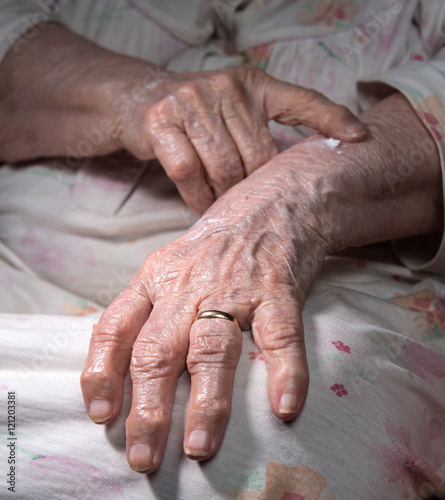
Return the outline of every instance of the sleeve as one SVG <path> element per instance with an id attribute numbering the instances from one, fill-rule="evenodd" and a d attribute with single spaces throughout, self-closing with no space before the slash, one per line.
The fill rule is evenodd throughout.
<path id="1" fill-rule="evenodd" d="M 365 109 L 395 90 L 400 91 L 409 101 L 424 124 L 431 134 L 432 140 L 415 144 L 410 154 L 410 164 L 401 166 L 398 176 L 388 177 L 387 181 L 391 189 L 397 189 L 397 185 L 417 169 L 422 167 L 425 157 L 433 153 L 435 146 L 438 150 L 444 180 L 445 166 L 445 3 L 441 0 L 423 0 L 418 2 L 415 18 L 413 20 L 413 29 L 416 33 L 415 42 L 410 41 L 411 59 L 406 63 L 388 70 L 378 75 L 367 77 L 358 82 L 358 93 L 361 106 Z M 412 237 L 392 242 L 399 257 L 406 266 L 414 270 L 434 272 L 445 275 L 445 230 L 442 235 Z M 443 182 L 444 196 L 445 200 L 445 182 Z"/>
<path id="2" fill-rule="evenodd" d="M 50 21 L 54 20 L 55 14 L 60 5 L 68 1 L 64 0 L 57 2 L 46 0 L 2 0 L 0 6 L 0 64 L 10 48 L 16 52 L 18 52 L 22 46 L 28 43 L 32 38 L 36 36 L 38 29 L 37 25 L 44 25 Z M 20 38 L 24 33 L 26 33 L 26 37 Z"/>

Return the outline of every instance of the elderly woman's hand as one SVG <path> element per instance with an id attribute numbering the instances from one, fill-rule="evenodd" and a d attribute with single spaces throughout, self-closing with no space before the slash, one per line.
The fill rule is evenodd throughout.
<path id="1" fill-rule="evenodd" d="M 155 66 L 145 61 L 108 51 L 56 24 L 49 24 L 37 30 L 37 35 L 17 53 L 11 49 L 0 67 L 0 160 L 11 162 L 49 156 L 67 156 L 71 163 L 77 157 L 103 155 L 124 148 L 140 159 L 158 158 L 189 206 L 201 214 L 225 191 L 277 154 L 277 148 L 267 128 L 268 120 L 273 119 L 288 125 L 306 124 L 327 135 L 348 141 L 360 141 L 366 136 L 366 130 L 346 107 L 335 104 L 317 92 L 276 80 L 255 67 L 241 67 L 212 72 L 174 73 L 157 70 Z"/>
<path id="2" fill-rule="evenodd" d="M 234 376 L 240 354 L 243 330 L 252 329 L 253 336 L 265 359 L 269 374 L 269 397 L 273 412 L 281 419 L 293 419 L 304 405 L 308 386 L 308 371 L 305 354 L 301 313 L 304 297 L 328 250 L 326 242 L 311 226 L 304 212 L 292 204 L 287 196 L 291 185 L 296 186 L 298 171 L 276 174 L 284 164 L 280 156 L 262 171 L 258 171 L 233 188 L 217 201 L 197 224 L 176 241 L 149 256 L 128 286 L 107 309 L 94 329 L 88 358 L 82 377 L 84 399 L 91 418 L 97 422 L 112 420 L 118 414 L 121 406 L 124 376 L 130 364 L 133 387 L 133 403 L 127 423 L 128 462 L 137 471 L 155 470 L 161 462 L 170 426 L 172 407 L 178 378 L 185 369 L 190 371 L 192 387 L 185 432 L 184 449 L 189 457 L 197 459 L 210 458 L 220 447 L 229 417 Z M 224 311 L 236 317 L 241 327 L 224 319 L 195 319 L 197 314 L 206 310 Z"/>
<path id="3" fill-rule="evenodd" d="M 128 286 L 107 309 L 94 329 L 88 357 L 81 379 L 85 404 L 90 417 L 97 422 L 109 422 L 117 416 L 121 407 L 124 375 L 130 365 L 133 384 L 133 401 L 127 424 L 127 454 L 130 465 L 137 471 L 154 471 L 161 462 L 170 426 L 172 406 L 178 377 L 186 368 L 191 372 L 192 386 L 184 439 L 184 450 L 191 459 L 205 459 L 215 454 L 222 442 L 230 411 L 233 381 L 242 343 L 241 329 L 233 322 L 222 319 L 195 319 L 198 312 L 214 309 L 227 312 L 239 320 L 242 329 L 250 329 L 267 365 L 270 406 L 276 416 L 284 420 L 296 417 L 304 405 L 308 387 L 308 371 L 305 353 L 301 312 L 307 292 L 327 254 L 348 246 L 442 230 L 442 214 L 439 157 L 433 141 L 406 100 L 398 94 L 387 99 L 363 116 L 370 128 L 370 137 L 366 142 L 332 147 L 332 142 L 318 136 L 284 152 L 225 193 L 189 231 L 175 242 L 149 256 Z M 398 176 L 401 168 L 409 168 L 414 143 L 425 145 L 425 161 L 420 169 L 415 169 L 398 184 L 388 182 L 388 174 Z"/>
<path id="4" fill-rule="evenodd" d="M 132 88 L 139 83 L 136 78 L 120 88 L 118 137 L 122 146 L 141 159 L 158 158 L 169 176 L 175 183 L 184 200 L 191 209 L 202 214 L 219 196 L 276 155 L 278 151 L 268 129 L 267 122 L 272 119 L 287 125 L 303 124 L 318 130 L 327 136 L 349 141 L 359 141 L 365 138 L 365 129 L 346 107 L 335 104 L 318 92 L 274 79 L 255 66 L 233 68 L 217 71 L 193 73 L 158 73 L 155 79 L 137 92 Z"/>

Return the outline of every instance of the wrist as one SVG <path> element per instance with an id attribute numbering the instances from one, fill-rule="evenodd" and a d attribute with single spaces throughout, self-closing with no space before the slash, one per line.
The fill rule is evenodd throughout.
<path id="1" fill-rule="evenodd" d="M 155 157 L 152 147 L 146 139 L 146 132 L 145 128 L 147 111 L 152 105 L 156 103 L 159 96 L 165 93 L 168 82 L 174 78 L 171 73 L 150 63 L 129 58 L 126 74 L 115 79 L 111 77 L 108 81 L 109 89 L 107 104 L 107 110 L 114 124 L 114 139 L 120 148 L 126 149 L 139 159 L 147 160 Z"/>
<path id="2" fill-rule="evenodd" d="M 297 190 L 292 195 L 298 200 L 298 190 L 306 193 L 305 198 L 309 201 L 308 210 L 317 229 L 330 244 L 330 251 L 337 251 L 350 246 L 359 246 L 375 242 L 443 231 L 443 211 L 441 170 L 438 150 L 429 132 L 423 125 L 410 105 L 403 96 L 397 93 L 359 117 L 369 128 L 369 137 L 364 142 L 357 144 L 342 143 L 335 147 L 329 147 L 327 139 L 317 136 L 303 142 L 293 148 L 293 166 Z"/>
<path id="3" fill-rule="evenodd" d="M 8 52 L 0 68 L 0 125 L 4 133 L 0 139 L 0 158 L 11 163 L 32 158 L 54 156 L 91 156 L 112 153 L 122 147 L 119 141 L 122 99 L 118 99 L 124 86 L 137 88 L 136 81 L 146 86 L 150 76 L 149 71 L 153 66 L 141 60 L 112 52 L 102 48 L 56 23 L 50 23 L 40 28 L 31 43 L 24 45 L 18 54 Z"/>

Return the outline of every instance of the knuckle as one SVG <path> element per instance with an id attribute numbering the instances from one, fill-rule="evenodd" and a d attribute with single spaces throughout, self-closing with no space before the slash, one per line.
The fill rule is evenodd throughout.
<path id="1" fill-rule="evenodd" d="M 183 100 L 186 102 L 194 102 L 198 99 L 200 101 L 204 91 L 205 91 L 207 85 L 206 84 L 205 78 L 200 76 L 196 78 L 188 81 L 184 83 L 176 90 L 176 94 L 178 98 L 182 101 Z"/>
<path id="2" fill-rule="evenodd" d="M 92 378 L 91 376 L 92 374 L 90 370 L 91 369 L 85 368 L 81 374 L 80 379 L 81 386 L 88 386 L 92 384 Z"/>
<path id="3" fill-rule="evenodd" d="M 128 424 L 134 424 L 137 420 L 139 427 L 146 429 L 150 429 L 150 427 L 164 427 L 168 426 L 171 419 L 171 412 L 165 408 L 161 407 L 151 408 L 147 408 L 146 406 L 138 405 L 132 412 L 127 421 Z"/>
<path id="4" fill-rule="evenodd" d="M 338 124 L 339 120 L 342 120 L 346 116 L 340 112 L 338 112 L 337 107 L 333 106 L 325 110 L 319 119 L 319 125 L 320 129 L 326 133 L 330 133 L 332 131 L 333 125 Z"/>
<path id="5" fill-rule="evenodd" d="M 238 336 L 230 335 L 201 334 L 196 336 L 190 349 L 187 358 L 187 365 L 188 369 L 192 375 L 197 372 L 203 369 L 213 369 L 218 368 L 233 369 L 236 367 L 239 353 L 241 349 L 241 340 Z"/>
<path id="6" fill-rule="evenodd" d="M 173 97 L 169 96 L 155 103 L 145 112 L 144 119 L 144 128 L 149 132 L 153 133 L 161 126 L 166 123 L 171 114 L 172 108 L 172 98 Z"/>
<path id="7" fill-rule="evenodd" d="M 168 171 L 168 175 L 171 180 L 176 184 L 187 185 L 196 180 L 196 173 L 194 168 L 188 163 L 177 158 L 177 161 L 171 165 Z"/>
<path id="8" fill-rule="evenodd" d="M 122 324 L 123 317 L 119 314 L 116 313 L 109 316 L 106 322 L 104 321 L 99 324 L 93 331 L 91 338 L 91 344 L 96 350 L 99 349 L 114 347 L 119 344 L 119 336 L 125 329 Z"/>
<path id="9" fill-rule="evenodd" d="M 306 89 L 305 90 L 305 94 L 308 101 L 314 101 L 318 100 L 325 101 L 326 99 L 324 95 L 320 92 L 313 88 L 308 88 Z"/>
<path id="10" fill-rule="evenodd" d="M 337 105 L 335 104 L 328 107 L 323 115 L 323 123 L 327 126 L 332 123 L 336 120 L 344 118 L 349 115 L 349 111 L 346 107 L 342 105 Z"/>
<path id="11" fill-rule="evenodd" d="M 231 404 L 229 400 L 225 398 L 217 397 L 211 397 L 211 398 L 200 395 L 194 402 L 193 407 L 194 411 L 195 411 L 202 415 L 203 414 L 217 419 L 218 420 L 224 420 L 229 416 L 231 408 Z"/>
<path id="12" fill-rule="evenodd" d="M 130 366 L 133 381 L 161 378 L 172 375 L 178 371 L 176 362 L 179 356 L 174 347 L 168 342 L 158 341 L 152 340 L 140 340 L 134 347 L 131 359 Z"/>
<path id="13" fill-rule="evenodd" d="M 238 87 L 237 77 L 235 72 L 230 69 L 221 71 L 209 76 L 209 81 L 213 88 L 226 91 L 233 89 Z"/>
<path id="14" fill-rule="evenodd" d="M 104 389 L 111 385 L 110 375 L 106 369 L 102 366 L 98 365 L 98 366 L 94 365 L 84 369 L 84 370 L 81 374 L 80 381 L 81 385 L 85 387 L 90 386 L 99 386 Z"/>
<path id="15" fill-rule="evenodd" d="M 345 116 L 350 114 L 350 111 L 348 107 L 344 105 L 340 104 L 336 104 L 334 105 L 337 111 L 337 113 L 341 114 Z"/>
<path id="16" fill-rule="evenodd" d="M 91 346 L 96 352 L 105 350 L 119 350 L 122 343 L 122 339 L 125 337 L 126 333 L 131 327 L 133 309 L 131 303 L 125 300 L 118 303 L 114 303 L 110 305 L 93 330 L 91 337 Z"/>
<path id="17" fill-rule="evenodd" d="M 242 151 L 242 155 L 245 163 L 251 168 L 256 168 L 260 167 L 263 163 L 269 159 L 269 152 L 267 148 L 260 148 L 254 144 L 244 145 Z"/>
<path id="18" fill-rule="evenodd" d="M 199 84 L 195 82 L 190 82 L 172 91 L 157 101 L 150 105 L 145 111 L 143 124 L 146 130 L 153 135 L 159 134 L 159 133 L 172 125 L 182 121 L 182 118 L 187 109 L 197 109 L 197 106 L 201 104 L 201 97 L 202 92 L 199 88 Z"/>
<path id="19" fill-rule="evenodd" d="M 279 355 L 286 352 L 290 352 L 300 350 L 303 345 L 304 348 L 304 340 L 301 336 L 297 335 L 295 325 L 285 321 L 278 321 L 276 320 L 265 325 L 266 333 L 263 335 L 261 340 L 262 348 L 272 355 Z"/>

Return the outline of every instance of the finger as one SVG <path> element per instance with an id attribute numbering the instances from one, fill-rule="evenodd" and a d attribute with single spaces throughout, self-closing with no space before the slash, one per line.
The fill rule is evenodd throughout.
<path id="1" fill-rule="evenodd" d="M 142 329 L 134 345 L 131 363 L 131 374 L 133 386 L 132 403 L 126 426 L 127 446 L 127 459 L 131 467 L 138 472 L 152 472 L 159 467 L 164 453 L 171 422 L 171 416 L 178 378 L 184 369 L 192 316 L 173 304 L 168 305 L 157 302 L 154 307 L 149 319 Z"/>
<path id="2" fill-rule="evenodd" d="M 184 201 L 191 210 L 200 215 L 204 213 L 211 205 L 215 200 L 215 196 L 205 176 L 201 160 L 192 144 L 186 134 L 178 128 L 174 126 L 163 126 L 162 128 L 151 132 L 151 141 L 154 153 L 162 165 L 170 179 L 174 182 Z"/>
<path id="3" fill-rule="evenodd" d="M 222 319 L 199 319 L 193 323 L 190 334 L 190 345 L 187 360 L 187 366 L 191 376 L 192 385 L 190 401 L 187 413 L 186 425 L 184 439 L 184 451 L 191 458 L 197 460 L 207 459 L 214 455 L 220 447 L 224 436 L 231 410 L 231 402 L 235 370 L 240 357 L 242 341 L 242 334 L 239 326 L 233 322 Z"/>
<path id="4" fill-rule="evenodd" d="M 268 118 L 286 125 L 294 125 L 303 124 L 319 131 L 326 136 L 350 142 L 363 140 L 367 134 L 366 128 L 346 106 L 336 104 L 320 93 L 314 90 L 301 87 L 277 80 L 271 79 L 266 89 L 265 102 Z"/>
<path id="5" fill-rule="evenodd" d="M 207 181 L 214 193 L 216 198 L 218 198 L 233 186 L 242 180 L 245 176 L 245 172 L 243 164 L 239 154 L 237 146 L 228 131 L 224 122 L 218 113 L 206 113 L 206 116 L 201 116 L 199 120 L 186 124 L 186 133 L 199 157 L 204 168 Z"/>
<path id="6" fill-rule="evenodd" d="M 102 315 L 98 323 L 94 326 L 86 362 L 81 377 L 81 385 L 85 407 L 90 418 L 97 423 L 103 423 L 113 420 L 119 413 L 122 403 L 124 378 L 129 366 L 133 344 L 140 330 L 150 314 L 151 304 L 145 289 L 141 283 L 137 282 L 125 289 L 110 305 Z"/>
<path id="7" fill-rule="evenodd" d="M 260 114 L 257 107 L 251 110 L 248 110 L 244 101 L 238 103 L 230 101 L 224 101 L 223 111 L 223 115 L 227 128 L 233 139 L 237 147 L 243 163 L 246 174 L 249 174 L 272 159 L 279 151 L 271 135 L 267 126 L 267 117 Z"/>
<path id="8" fill-rule="evenodd" d="M 255 341 L 261 350 L 268 369 L 268 391 L 269 399 L 272 410 L 277 417 L 284 420 L 290 420 L 296 417 L 303 407 L 307 396 L 309 377 L 305 350 L 302 319 L 297 302 L 293 298 L 279 302 L 272 302 L 260 305 L 256 310 L 252 322 L 252 331 Z"/>

